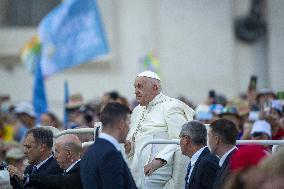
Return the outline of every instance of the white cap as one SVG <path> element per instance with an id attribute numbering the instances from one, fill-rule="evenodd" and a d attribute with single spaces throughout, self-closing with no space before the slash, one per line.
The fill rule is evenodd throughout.
<path id="1" fill-rule="evenodd" d="M 9 149 L 6 153 L 6 158 L 21 159 L 25 157 L 25 155 L 23 149 L 22 149 L 19 147 L 13 147 Z"/>
<path id="2" fill-rule="evenodd" d="M 32 117 L 35 117 L 35 114 L 34 109 L 31 103 L 26 101 L 23 101 L 16 105 L 15 110 L 15 112 L 16 114 L 25 113 Z"/>
<path id="3" fill-rule="evenodd" d="M 257 120 L 259 121 L 255 121 L 253 125 L 253 127 L 251 131 L 251 136 L 254 133 L 259 132 L 266 133 L 271 139 L 272 134 L 271 133 L 271 126 L 267 121 L 263 120 Z"/>
<path id="4" fill-rule="evenodd" d="M 140 75 L 139 73 L 137 77 L 146 77 L 155 79 L 160 81 L 160 77 L 155 73 L 151 71 L 143 71 L 145 72 L 141 72 Z"/>

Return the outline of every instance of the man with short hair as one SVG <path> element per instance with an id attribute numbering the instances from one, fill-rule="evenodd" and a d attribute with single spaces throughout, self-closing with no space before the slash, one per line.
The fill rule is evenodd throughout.
<path id="1" fill-rule="evenodd" d="M 98 138 L 96 138 L 95 143 L 87 149 L 81 161 L 81 168 L 80 172 L 83 185 L 84 189 L 113 189 L 111 188 L 120 189 L 135 189 L 137 188 L 134 181 L 129 169 L 120 151 L 120 147 L 119 143 L 124 143 L 127 135 L 129 131 L 130 117 L 131 112 L 129 108 L 121 104 L 117 103 L 108 103 L 104 108 L 100 115 L 100 119 L 102 123 L 102 131 Z"/>
<path id="2" fill-rule="evenodd" d="M 218 189 L 222 188 L 227 179 L 230 174 L 229 164 L 230 158 L 234 152 L 236 149 L 237 151 L 236 145 L 235 147 L 238 133 L 237 129 L 235 125 L 232 121 L 224 119 L 218 119 L 209 125 L 208 140 L 210 151 L 218 157 L 219 157 L 219 168 L 216 174 L 216 179 L 214 183 L 213 189 Z"/>
<path id="3" fill-rule="evenodd" d="M 162 144 L 153 144 L 147 146 L 143 151 L 142 162 L 139 162 L 138 152 L 144 142 L 154 139 L 178 139 L 181 127 L 185 123 L 193 119 L 194 111 L 189 106 L 178 100 L 167 96 L 162 93 L 161 81 L 159 77 L 156 73 L 149 71 L 145 71 L 137 75 L 134 83 L 136 99 L 139 104 L 133 111 L 131 118 L 131 126 L 127 141 L 125 144 L 125 150 L 128 163 L 138 187 L 142 187 L 143 183 L 143 175 L 140 175 L 139 169 L 141 164 L 144 166 L 145 184 L 149 188 L 162 189 L 183 188 L 183 179 L 185 170 L 178 169 L 183 166 L 175 166 L 184 162 L 185 161 L 176 161 L 181 157 L 179 153 L 175 156 L 177 151 L 179 150 L 177 145 L 173 144 L 166 145 Z M 178 167 L 176 171 L 174 168 Z M 173 178 L 179 178 L 176 180 Z"/>
<path id="4" fill-rule="evenodd" d="M 191 159 L 188 165 L 187 172 L 185 179 L 185 189 L 205 189 L 212 188 L 215 180 L 216 172 L 218 168 L 218 159 L 215 155 L 211 154 L 207 146 L 206 147 L 207 141 L 207 131 L 205 125 L 200 122 L 196 121 L 192 121 L 185 123 L 182 127 L 180 134 L 180 144 L 182 153 L 187 156 Z"/>
<path id="5" fill-rule="evenodd" d="M 23 181 L 24 187 L 26 189 L 31 189 L 29 188 L 37 189 L 41 189 L 40 185 L 29 180 L 29 177 L 33 175 L 44 174 L 62 174 L 62 170 L 59 166 L 56 160 L 54 159 L 52 151 L 53 143 L 53 133 L 49 130 L 40 127 L 34 128 L 29 130 L 26 135 L 24 143 L 24 152 L 27 157 L 29 165 L 26 168 L 24 172 L 24 176 L 17 168 L 11 165 L 8 166 L 8 170 L 10 174 L 11 181 L 16 189 L 20 183 L 15 184 L 16 182 L 13 177 L 16 176 Z"/>
<path id="6" fill-rule="evenodd" d="M 36 183 L 41 186 L 42 189 L 71 189 L 69 188 L 76 189 L 83 189 L 80 177 L 80 158 L 82 150 L 82 146 L 81 142 L 77 136 L 73 134 L 68 134 L 61 136 L 56 140 L 55 147 L 55 158 L 60 166 L 64 171 L 64 173 L 59 175 L 42 174 L 36 175 L 30 175 L 30 181 Z"/>

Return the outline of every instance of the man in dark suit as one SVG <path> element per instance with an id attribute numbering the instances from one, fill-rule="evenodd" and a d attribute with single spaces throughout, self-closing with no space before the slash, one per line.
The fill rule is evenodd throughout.
<path id="1" fill-rule="evenodd" d="M 44 174 L 36 175 L 30 175 L 30 181 L 36 183 L 41 186 L 42 189 L 83 189 L 80 177 L 80 158 L 82 150 L 82 146 L 81 142 L 77 136 L 72 134 L 68 134 L 60 137 L 56 140 L 55 147 L 55 158 L 60 166 L 64 171 L 64 173 L 60 175 L 48 175 Z"/>
<path id="2" fill-rule="evenodd" d="M 28 161 L 30 165 L 25 168 L 24 174 L 20 172 L 17 168 L 11 165 L 8 166 L 8 170 L 11 178 L 11 183 L 14 188 L 23 188 L 22 185 L 23 185 L 25 189 L 41 189 L 40 185 L 31 181 L 30 181 L 29 177 L 33 175 L 44 174 L 62 174 L 63 170 L 59 166 L 56 160 L 54 159 L 52 151 L 53 143 L 53 133 L 49 130 L 40 127 L 34 128 L 29 130 L 26 135 L 24 143 L 24 152 L 27 157 Z"/>
<path id="3" fill-rule="evenodd" d="M 217 172 L 216 179 L 214 183 L 213 189 L 219 189 L 223 188 L 226 181 L 227 181 L 230 174 L 230 159 L 233 153 L 237 150 L 236 145 L 235 147 L 238 133 L 237 128 L 233 122 L 229 120 L 223 119 L 219 119 L 210 124 L 208 133 L 208 137 L 209 147 L 212 153 L 218 156 L 219 158 L 219 168 Z"/>
<path id="4" fill-rule="evenodd" d="M 129 169 L 121 154 L 120 149 L 119 143 L 124 143 L 127 135 L 129 131 L 130 117 L 130 112 L 129 108 L 123 105 L 116 103 L 108 103 L 105 107 L 101 113 L 100 117 L 103 127 L 100 137 L 96 139 L 94 144 L 88 148 L 81 160 L 81 168 L 80 172 L 83 185 L 84 189 L 135 189 L 137 188 L 134 181 Z"/>
<path id="5" fill-rule="evenodd" d="M 186 122 L 182 127 L 180 134 L 180 144 L 182 153 L 187 156 L 191 158 L 191 160 L 189 163 L 185 180 L 185 189 L 208 189 L 212 188 L 215 180 L 216 172 L 218 168 L 218 159 L 215 155 L 211 154 L 209 150 L 206 145 L 207 141 L 206 139 L 207 135 L 206 127 L 201 122 L 195 121 Z"/>

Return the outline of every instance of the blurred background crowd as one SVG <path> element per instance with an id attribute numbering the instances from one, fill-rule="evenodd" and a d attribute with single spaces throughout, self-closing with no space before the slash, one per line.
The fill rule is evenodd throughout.
<path id="1" fill-rule="evenodd" d="M 4 161 L 24 167 L 25 157 L 21 144 L 26 133 L 29 129 L 40 126 L 51 126 L 60 131 L 67 129 L 82 128 L 93 128 L 96 122 L 99 122 L 99 114 L 103 107 L 109 102 L 119 102 L 133 109 L 138 103 L 134 100 L 129 100 L 121 95 L 117 90 L 103 93 L 101 98 L 90 102 L 85 102 L 82 94 L 76 93 L 70 96 L 69 101 L 65 106 L 66 114 L 65 120 L 59 120 L 57 115 L 51 112 L 43 113 L 37 121 L 32 104 L 26 100 L 16 104 L 11 104 L 6 97 L 2 96 L 1 106 L 0 133 L 0 161 Z M 238 129 L 238 140 L 280 140 L 284 138 L 283 92 L 276 92 L 267 88 L 263 88 L 256 92 L 253 81 L 251 81 L 249 85 L 247 93 L 235 98 L 231 99 L 223 95 L 219 95 L 218 91 L 210 90 L 207 97 L 202 104 L 196 104 L 183 96 L 177 97 L 195 110 L 195 119 L 207 124 L 217 119 L 222 118 L 228 119 L 234 122 Z M 93 140 L 93 135 L 87 134 L 80 134 L 81 141 L 85 142 Z M 263 146 L 267 153 L 271 153 L 273 147 L 269 146 Z"/>
<path id="2" fill-rule="evenodd" d="M 133 83 L 135 75 L 142 70 L 153 70 L 161 76 L 165 93 L 186 103 L 195 110 L 195 119 L 208 124 L 219 118 L 230 119 L 238 126 L 238 140 L 281 140 L 284 136 L 284 122 L 283 61 L 282 51 L 284 42 L 283 32 L 284 18 L 282 9 L 284 1 L 268 0 L 197 1 L 183 0 L 178 2 L 161 0 L 151 1 L 139 0 L 135 1 L 87 0 L 92 6 L 74 6 L 66 0 L 31 1 L 13 0 L 0 0 L 0 7 L 0 82 L 0 162 L 5 161 L 16 166 L 22 171 L 27 164 L 22 146 L 25 133 L 32 128 L 42 126 L 52 126 L 55 132 L 77 128 L 92 128 L 99 120 L 99 113 L 108 102 L 117 102 L 127 105 L 132 109 L 138 104 L 133 98 Z M 44 113 L 39 116 L 38 110 L 34 109 L 35 99 L 31 100 L 32 92 L 34 97 L 40 93 L 46 104 Z M 62 99 L 62 83 L 67 79 L 74 89 L 66 99 Z M 59 8 L 54 11 L 57 6 L 72 11 L 63 17 L 56 29 L 50 25 L 61 15 Z M 52 50 L 59 53 L 50 62 L 45 60 L 50 57 L 50 49 L 46 50 L 51 41 L 59 41 Z M 79 137 L 82 142 L 93 140 L 93 135 L 81 133 Z M 273 174 L 280 170 L 262 165 L 264 172 Z M 274 150 L 271 146 L 262 146 L 263 150 L 269 154 Z M 101 43 L 97 47 L 92 39 L 99 39 Z M 42 74 L 38 75 L 36 67 L 42 67 Z M 73 0 L 74 5 L 79 5 L 83 1 Z M 88 22 L 84 20 L 89 14 L 92 18 Z M 279 157 L 277 167 L 284 160 Z M 98 48 L 103 50 L 99 52 L 91 51 Z M 236 177 L 234 182 L 240 181 L 240 177 Z M 43 89 L 46 83 L 46 97 Z M 82 36 L 78 41 L 74 36 Z M 64 63 L 61 67 L 55 63 Z M 245 92 L 236 96 L 241 90 Z M 50 102 L 47 109 L 47 98 Z M 66 52 L 66 57 L 60 56 Z M 39 91 L 36 86 L 42 86 Z M 271 165 L 274 159 L 266 165 Z M 248 172 L 240 175 L 252 174 Z M 90 29 L 89 25 L 96 26 Z M 40 106 L 45 103 L 36 103 Z M 262 174 L 257 178 L 263 178 Z"/>

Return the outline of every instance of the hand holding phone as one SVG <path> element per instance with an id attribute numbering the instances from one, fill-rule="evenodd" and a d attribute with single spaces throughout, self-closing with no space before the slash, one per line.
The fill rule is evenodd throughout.
<path id="1" fill-rule="evenodd" d="M 268 115 L 270 111 L 271 107 L 271 101 L 267 100 L 265 101 L 264 101 L 263 105 L 262 110 L 266 116 L 267 115 Z"/>
<path id="2" fill-rule="evenodd" d="M 253 90 L 255 91 L 257 87 L 257 76 L 253 75 L 250 77 L 249 88 L 250 91 Z"/>

